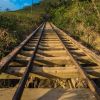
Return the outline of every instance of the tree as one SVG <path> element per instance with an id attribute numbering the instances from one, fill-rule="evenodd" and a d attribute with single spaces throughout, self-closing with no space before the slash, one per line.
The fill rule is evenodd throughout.
<path id="1" fill-rule="evenodd" d="M 6 8 L 5 11 L 10 11 L 10 8 Z"/>
<path id="2" fill-rule="evenodd" d="M 2 9 L 2 7 L 0 7 L 0 12 Z"/>

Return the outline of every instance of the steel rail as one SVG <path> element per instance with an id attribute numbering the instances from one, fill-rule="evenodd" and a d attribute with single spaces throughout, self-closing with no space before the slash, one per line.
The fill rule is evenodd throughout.
<path id="1" fill-rule="evenodd" d="M 2 73 L 6 68 L 6 67 L 9 63 L 18 53 L 24 46 L 32 37 L 33 36 L 34 36 L 37 31 L 41 28 L 43 24 L 42 24 L 34 31 L 21 43 L 20 44 L 19 46 L 18 46 L 9 54 L 0 61 L 0 73 Z"/>
<path id="2" fill-rule="evenodd" d="M 31 71 L 34 66 L 34 62 L 38 48 L 39 45 L 42 38 L 44 31 L 43 33 L 45 26 L 45 24 L 42 24 L 31 34 L 16 48 L 7 56 L 1 60 L 0 65 L 0 70 L 1 74 L 7 67 L 6 67 L 20 51 L 25 45 L 25 44 L 29 42 L 29 41 L 32 37 L 33 36 L 36 34 L 39 29 L 40 29 L 40 32 L 39 39 L 36 44 L 35 49 L 33 52 L 33 53 L 30 60 L 27 65 L 26 68 L 26 69 L 20 81 L 19 80 L 19 84 L 15 93 L 12 99 L 13 100 L 20 100 L 24 91 L 25 85 L 29 76 L 29 75 Z M 61 43 L 62 45 L 65 49 L 67 53 L 70 57 L 76 66 L 77 69 L 81 75 L 84 80 L 86 80 L 86 82 L 89 88 L 95 96 L 98 99 L 96 100 L 100 100 L 100 95 L 99 97 L 98 90 L 99 92 L 98 88 L 94 82 L 88 77 L 88 73 L 83 69 L 82 68 L 79 64 L 78 62 L 71 53 L 69 49 L 66 46 L 60 34 L 61 33 L 62 33 L 66 34 L 66 36 L 71 42 L 72 40 L 73 45 L 75 43 L 76 46 L 81 48 L 85 53 L 87 56 L 92 57 L 92 58 L 98 65 L 100 64 L 99 60 L 100 62 L 99 56 L 95 55 L 95 53 L 92 54 L 87 48 L 86 51 L 84 46 L 83 46 L 72 38 L 64 32 L 51 23 L 52 24 L 50 24 L 53 30 L 56 33 L 57 37 Z M 87 55 L 86 52 L 89 52 L 89 54 Z M 94 58 L 97 57 L 96 59 Z"/>
<path id="3" fill-rule="evenodd" d="M 46 24 L 44 24 L 41 29 L 40 32 L 40 36 L 35 48 L 35 51 L 34 49 L 33 54 L 28 64 L 27 63 L 27 67 L 23 76 L 19 83 L 19 85 L 14 95 L 12 100 L 20 100 L 24 90 L 25 85 L 29 76 L 30 71 L 31 71 L 34 64 L 34 60 L 36 55 L 36 53 L 38 49 L 38 47 L 42 37 L 45 25 Z"/>
<path id="4" fill-rule="evenodd" d="M 78 42 L 70 36 L 60 29 L 56 27 L 59 32 L 67 35 L 67 38 L 73 42 L 71 43 L 73 43 L 78 47 L 89 57 L 100 66 L 100 56 L 99 56 L 84 46 Z"/>
<path id="5" fill-rule="evenodd" d="M 88 75 L 85 70 L 82 69 L 77 61 L 71 54 L 71 53 L 67 48 L 63 42 L 59 34 L 58 33 L 56 26 L 55 26 L 52 24 L 50 24 L 52 28 L 56 33 L 58 35 L 59 39 L 61 42 L 63 46 L 66 50 L 66 51 L 69 55 L 75 64 L 77 68 L 82 76 L 87 82 L 90 89 L 97 99 L 98 100 L 100 100 L 100 97 L 98 93 L 99 92 L 98 88 L 94 82 L 88 77 Z M 55 28 L 56 28 L 56 29 L 55 30 Z"/>

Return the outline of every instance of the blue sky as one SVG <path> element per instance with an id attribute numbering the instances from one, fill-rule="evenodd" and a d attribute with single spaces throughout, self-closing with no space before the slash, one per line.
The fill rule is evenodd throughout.
<path id="1" fill-rule="evenodd" d="M 16 10 L 24 7 L 25 6 L 31 5 L 32 4 L 32 0 L 0 0 L 0 9 L 3 10 L 7 8 L 11 9 L 12 10 Z M 37 3 L 41 0 L 33 0 L 33 3 Z"/>

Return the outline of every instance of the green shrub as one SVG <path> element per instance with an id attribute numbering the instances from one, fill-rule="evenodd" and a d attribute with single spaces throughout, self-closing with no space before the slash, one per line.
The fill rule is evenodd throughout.
<path id="1" fill-rule="evenodd" d="M 53 23 L 57 25 L 60 28 L 66 31 L 70 31 L 71 35 L 76 38 L 76 39 L 81 40 L 90 47 L 95 48 L 96 48 L 96 45 L 92 44 L 90 43 L 92 42 L 88 42 L 88 32 L 86 33 L 83 33 L 87 30 L 88 31 L 88 29 L 87 28 L 89 28 L 93 31 L 98 33 L 96 34 L 100 33 L 100 20 L 97 15 L 97 13 L 93 6 L 92 2 L 88 0 L 78 0 L 80 1 L 74 0 L 75 1 L 70 0 L 70 3 L 69 0 L 67 2 L 68 5 L 64 4 L 64 3 L 58 7 L 58 5 L 56 8 L 51 6 L 50 10 L 49 8 L 49 12 L 52 16 L 52 19 Z M 97 8 L 100 13 L 100 2 L 98 2 L 100 1 L 96 2 Z M 93 41 L 93 39 L 96 40 L 96 36 L 95 38 L 93 34 L 90 34 L 93 36 L 90 36 L 90 40 Z M 86 28 L 86 29 L 83 30 L 82 28 L 81 32 L 78 27 L 79 27 L 83 28 L 82 27 Z M 65 1 L 63 0 L 58 0 L 62 2 L 61 3 Z M 87 39 L 83 38 L 85 35 L 87 38 Z M 99 41 L 98 44 L 100 43 Z"/>
<path id="2" fill-rule="evenodd" d="M 31 13 L 27 10 L 23 9 L 25 10 L 23 10 L 12 12 L 4 12 L 0 13 L 0 31 L 1 29 L 0 36 L 1 36 L 0 39 L 0 58 L 4 56 L 9 52 L 17 45 L 22 41 L 24 40 L 26 36 L 30 34 L 35 28 L 36 30 L 36 27 L 40 25 L 42 18 L 41 14 L 42 15 L 43 13 L 41 9 L 39 13 L 38 11 L 37 13 L 37 9 L 39 11 L 39 10 L 38 6 L 35 12 Z M 4 34 L 7 36 L 2 35 Z"/>

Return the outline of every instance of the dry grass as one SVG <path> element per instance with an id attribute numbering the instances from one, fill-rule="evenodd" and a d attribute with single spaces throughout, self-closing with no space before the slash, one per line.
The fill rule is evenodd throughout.
<path id="1" fill-rule="evenodd" d="M 84 23 L 79 23 L 81 24 L 77 24 L 77 29 L 79 36 L 80 34 L 80 39 L 85 42 L 91 45 L 95 50 L 100 51 L 100 34 L 98 32 L 94 31 L 93 27 L 85 27 Z M 81 34 L 82 34 L 82 35 L 81 36 Z"/>

